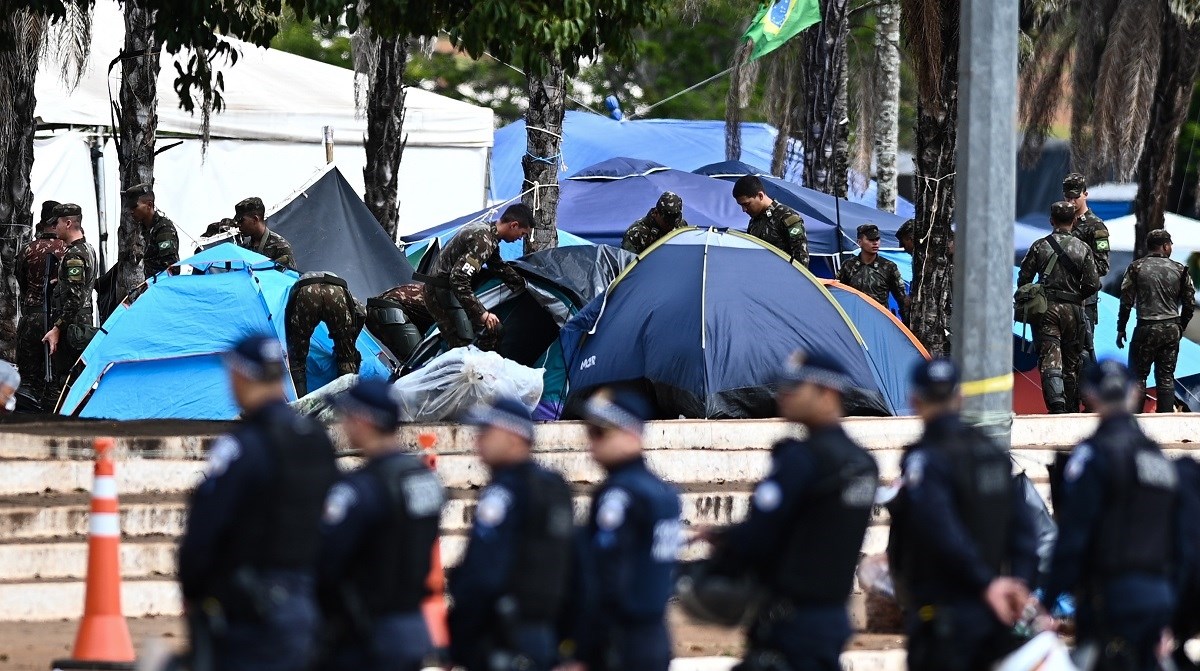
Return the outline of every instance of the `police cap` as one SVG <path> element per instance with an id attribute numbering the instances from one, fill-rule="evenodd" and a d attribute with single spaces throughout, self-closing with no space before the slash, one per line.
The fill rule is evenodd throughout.
<path id="1" fill-rule="evenodd" d="M 1132 390 L 1135 380 L 1126 365 L 1115 359 L 1105 358 L 1096 363 L 1088 365 L 1085 369 L 1082 382 L 1083 391 L 1096 395 L 1103 401 L 1114 403 L 1124 401 Z"/>
<path id="2" fill-rule="evenodd" d="M 639 435 L 643 432 L 645 422 L 654 417 L 654 409 L 649 399 L 639 391 L 627 388 L 613 389 L 606 388 L 599 391 L 590 398 L 584 406 L 582 414 L 586 422 L 591 425 L 604 428 L 612 428 Z"/>
<path id="3" fill-rule="evenodd" d="M 668 221 L 674 222 L 678 221 L 682 218 L 683 202 L 682 198 L 673 192 L 664 192 L 657 201 L 655 209 L 662 217 Z"/>
<path id="4" fill-rule="evenodd" d="M 1164 229 L 1156 229 L 1151 231 L 1147 234 L 1146 243 L 1148 248 L 1158 248 L 1173 242 L 1170 233 Z"/>
<path id="5" fill-rule="evenodd" d="M 822 352 L 811 352 L 797 351 L 787 360 L 778 376 L 778 386 L 781 391 L 787 391 L 803 383 L 811 383 L 843 393 L 853 386 L 846 368 L 836 359 Z"/>
<path id="6" fill-rule="evenodd" d="M 500 397 L 489 403 L 478 406 L 469 411 L 465 419 L 466 423 L 482 428 L 498 428 L 518 436 L 530 444 L 534 442 L 534 425 L 529 410 L 519 399 L 508 397 Z"/>
<path id="7" fill-rule="evenodd" d="M 874 224 L 864 224 L 857 227 L 857 238 L 865 238 L 872 241 L 879 240 L 880 238 L 880 232 L 878 226 Z"/>
<path id="8" fill-rule="evenodd" d="M 1053 203 L 1050 209 L 1051 220 L 1057 223 L 1068 223 L 1075 219 L 1076 213 L 1075 206 L 1071 203 L 1067 201 L 1060 201 Z"/>
<path id="9" fill-rule="evenodd" d="M 53 212 L 53 217 L 57 219 L 63 217 L 82 216 L 82 210 L 79 205 L 71 203 L 63 203 L 55 206 Z"/>
<path id="10" fill-rule="evenodd" d="M 400 422 L 400 408 L 399 399 L 394 387 L 381 379 L 361 379 L 334 402 L 341 412 L 361 417 L 369 421 L 382 431 L 388 432 L 394 431 Z"/>
<path id="11" fill-rule="evenodd" d="M 235 206 L 235 215 L 234 219 L 237 220 L 247 214 L 265 216 L 265 207 L 260 197 L 250 197 L 238 202 Z"/>
<path id="12" fill-rule="evenodd" d="M 960 374 L 955 364 L 950 359 L 942 358 L 937 358 L 927 361 L 921 361 L 913 368 L 910 379 L 914 393 L 924 400 L 935 402 L 946 401 L 953 397 L 960 385 Z"/>
<path id="13" fill-rule="evenodd" d="M 228 367 L 253 380 L 261 382 L 272 382 L 279 381 L 287 370 L 284 360 L 284 352 L 282 346 L 277 338 L 264 335 L 254 335 L 246 338 L 224 354 L 224 361 Z"/>
<path id="14" fill-rule="evenodd" d="M 1067 175 L 1063 182 L 1063 193 L 1065 198 L 1072 199 L 1079 198 L 1087 189 L 1087 183 L 1086 178 L 1082 173 L 1074 172 Z"/>
<path id="15" fill-rule="evenodd" d="M 51 200 L 47 200 L 42 203 L 38 226 L 47 226 L 54 222 L 56 218 L 54 212 L 57 207 L 61 203 Z"/>

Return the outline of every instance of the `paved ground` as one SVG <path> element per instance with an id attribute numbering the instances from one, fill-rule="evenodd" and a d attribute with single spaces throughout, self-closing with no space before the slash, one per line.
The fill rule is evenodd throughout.
<path id="1" fill-rule="evenodd" d="M 65 621 L 31 623 L 0 623 L 0 669 L 7 671 L 49 671 L 51 660 L 69 657 L 78 623 Z M 740 632 L 714 627 L 700 626 L 686 622 L 682 616 L 672 612 L 671 621 L 675 639 L 676 655 L 680 657 L 716 657 L 739 656 L 742 647 Z M 184 641 L 184 628 L 181 620 L 177 618 L 130 619 L 129 624 L 135 647 L 141 650 L 147 640 L 153 638 L 163 639 L 171 647 L 182 645 Z M 863 635 L 856 638 L 849 648 L 853 650 L 892 650 L 903 647 L 903 638 L 886 635 Z"/>

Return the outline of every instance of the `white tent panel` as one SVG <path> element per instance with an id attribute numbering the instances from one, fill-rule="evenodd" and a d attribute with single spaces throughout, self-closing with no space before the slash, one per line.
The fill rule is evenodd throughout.
<path id="1" fill-rule="evenodd" d="M 1200 221 L 1172 213 L 1166 212 L 1164 226 L 1171 233 L 1174 251 L 1171 257 L 1183 262 L 1191 252 L 1200 251 Z M 1136 216 L 1131 214 L 1106 222 L 1110 235 L 1110 246 L 1113 251 L 1133 252 L 1134 248 Z"/>

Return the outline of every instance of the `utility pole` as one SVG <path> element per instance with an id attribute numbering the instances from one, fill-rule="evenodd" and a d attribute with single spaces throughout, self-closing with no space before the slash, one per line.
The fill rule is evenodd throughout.
<path id="1" fill-rule="evenodd" d="M 961 0 L 960 27 L 958 146 L 956 166 L 956 244 L 952 325 L 953 353 L 963 375 L 964 416 L 1007 448 L 1011 447 L 1012 387 L 1012 283 L 1013 207 L 1015 195 L 1017 88 L 1018 0 Z"/>

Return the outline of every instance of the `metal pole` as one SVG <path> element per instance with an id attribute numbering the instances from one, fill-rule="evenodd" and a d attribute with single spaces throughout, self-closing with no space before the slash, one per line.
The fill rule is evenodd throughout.
<path id="1" fill-rule="evenodd" d="M 333 152 L 334 148 L 333 129 L 331 126 L 323 126 L 323 141 L 326 159 L 327 164 L 333 163 Z"/>
<path id="2" fill-rule="evenodd" d="M 964 416 L 1008 448 L 1011 444 L 1012 382 L 1012 279 L 1013 209 L 1015 189 L 1018 16 L 1018 0 L 961 0 L 958 135 L 956 173 L 956 248 L 954 278 L 954 308 L 952 320 L 953 354 L 963 374 Z"/>

